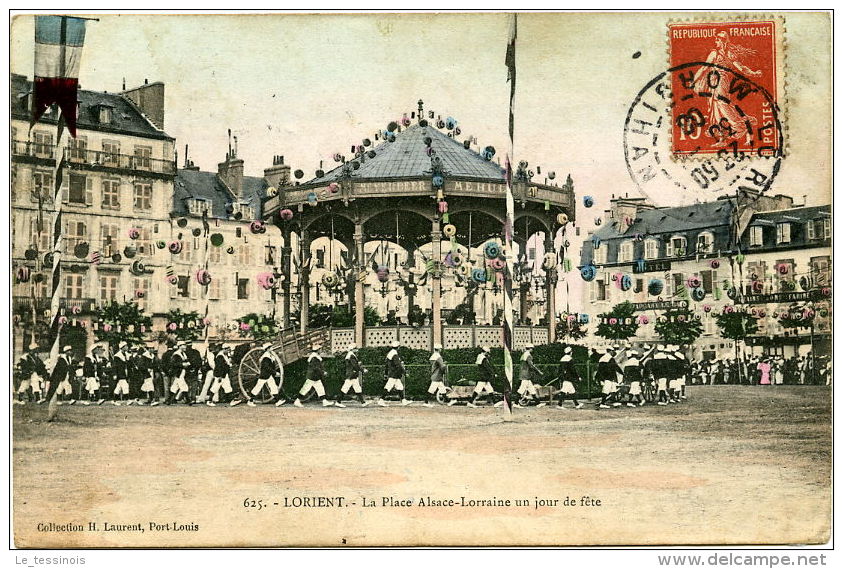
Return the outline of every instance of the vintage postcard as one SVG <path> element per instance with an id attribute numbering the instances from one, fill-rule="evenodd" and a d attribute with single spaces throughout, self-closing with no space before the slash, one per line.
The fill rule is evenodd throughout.
<path id="1" fill-rule="evenodd" d="M 826 545 L 832 538 L 832 26 L 830 13 L 414 13 L 144 14 L 44 12 L 11 14 L 9 136 L 12 352 L 9 356 L 13 548 L 174 548 L 464 546 L 647 546 Z"/>

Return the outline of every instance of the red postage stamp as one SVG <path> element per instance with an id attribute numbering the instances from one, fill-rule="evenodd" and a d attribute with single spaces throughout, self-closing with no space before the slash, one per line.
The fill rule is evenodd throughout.
<path id="1" fill-rule="evenodd" d="M 674 72 L 671 79 L 674 98 L 672 110 L 672 151 L 674 156 L 711 155 L 730 151 L 737 155 L 773 156 L 781 154 L 783 141 L 778 103 L 782 84 L 780 58 L 779 22 L 772 19 L 751 21 L 672 23 L 668 25 L 669 33 L 670 65 Z"/>

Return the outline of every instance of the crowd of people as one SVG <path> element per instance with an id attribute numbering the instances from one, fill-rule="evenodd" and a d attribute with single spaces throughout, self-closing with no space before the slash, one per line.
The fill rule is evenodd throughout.
<path id="1" fill-rule="evenodd" d="M 131 346 L 121 341 L 113 351 L 103 343 L 93 344 L 81 361 L 74 360 L 71 347 L 65 345 L 51 371 L 33 351 L 23 355 L 16 366 L 16 404 L 42 403 L 55 395 L 59 404 L 104 405 L 149 405 L 198 404 L 235 406 L 265 404 L 302 406 L 315 397 L 322 406 L 346 407 L 345 401 L 354 400 L 364 407 L 372 402 L 363 397 L 363 379 L 366 371 L 353 344 L 342 353 L 343 384 L 336 394 L 328 394 L 325 385 L 326 373 L 321 345 L 315 343 L 307 356 L 306 377 L 301 389 L 291 397 L 284 389 L 284 364 L 270 342 L 262 344 L 255 383 L 242 391 L 234 373 L 236 356 L 232 344 L 211 344 L 203 356 L 189 341 L 178 341 L 160 355 L 148 346 Z M 644 349 L 613 347 L 589 351 L 595 380 L 600 388 L 600 400 L 594 404 L 599 410 L 622 406 L 638 407 L 651 403 L 662 406 L 686 401 L 686 384 L 718 384 L 741 383 L 776 386 L 785 383 L 809 383 L 830 382 L 830 360 L 820 361 L 820 368 L 807 357 L 765 359 L 756 355 L 743 360 L 714 360 L 690 362 L 680 346 L 664 345 Z M 573 346 L 565 346 L 557 367 L 546 374 L 533 362 L 533 345 L 526 345 L 518 363 L 518 385 L 512 396 L 514 407 L 554 405 L 558 408 L 582 408 L 583 376 L 589 372 L 574 363 Z M 490 357 L 490 347 L 484 346 L 476 359 L 477 379 L 470 397 L 456 397 L 452 392 L 441 346 L 435 345 L 430 356 L 430 382 L 422 405 L 447 404 L 475 407 L 484 400 L 499 407 L 505 403 L 492 385 L 501 378 Z M 400 343 L 394 341 L 384 360 L 384 386 L 375 404 L 386 407 L 392 399 L 405 406 L 415 403 L 406 395 L 407 368 L 399 353 Z"/>

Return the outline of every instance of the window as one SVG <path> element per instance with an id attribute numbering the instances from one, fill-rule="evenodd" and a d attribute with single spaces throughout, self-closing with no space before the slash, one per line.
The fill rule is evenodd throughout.
<path id="1" fill-rule="evenodd" d="M 112 301 L 116 299 L 117 295 L 118 276 L 114 275 L 102 275 L 99 277 L 100 287 L 100 301 Z"/>
<path id="2" fill-rule="evenodd" d="M 224 288 L 224 284 L 225 280 L 224 277 L 214 277 L 211 282 L 208 288 L 208 295 L 209 299 L 213 300 L 217 300 L 221 299 L 221 292 Z"/>
<path id="3" fill-rule="evenodd" d="M 104 105 L 100 105 L 98 109 L 98 119 L 101 124 L 110 124 L 112 116 L 112 109 L 109 107 Z"/>
<path id="4" fill-rule="evenodd" d="M 40 251 L 49 251 L 52 247 L 52 220 L 50 216 L 43 216 L 39 229 L 39 223 L 38 216 L 34 215 L 31 220 L 30 225 L 30 244 L 35 247 Z"/>
<path id="5" fill-rule="evenodd" d="M 249 296 L 249 282 L 250 282 L 248 278 L 237 278 L 237 296 L 238 300 L 248 300 Z"/>
<path id="6" fill-rule="evenodd" d="M 64 280 L 65 285 L 64 290 L 65 298 L 72 299 L 78 299 L 83 297 L 83 275 L 76 273 L 66 273 Z"/>
<path id="7" fill-rule="evenodd" d="M 702 287 L 707 294 L 712 294 L 716 285 L 717 281 L 717 272 L 714 270 L 704 270 L 700 271 L 700 275 L 702 283 Z"/>
<path id="8" fill-rule="evenodd" d="M 66 237 L 63 241 L 65 250 L 65 254 L 72 254 L 76 245 L 83 242 L 87 241 L 86 223 L 79 221 L 72 220 L 67 222 L 65 227 Z"/>
<path id="9" fill-rule="evenodd" d="M 237 247 L 238 255 L 238 264 L 241 266 L 247 266 L 253 264 L 252 255 L 252 247 L 244 243 Z"/>
<path id="10" fill-rule="evenodd" d="M 38 202 L 39 198 L 43 202 L 51 202 L 53 198 L 53 177 L 51 172 L 39 171 L 34 171 L 31 196 L 32 202 Z"/>
<path id="11" fill-rule="evenodd" d="M 219 247 L 211 246 L 209 250 L 209 262 L 214 265 L 223 264 L 223 260 L 222 253 L 223 247 Z"/>
<path id="12" fill-rule="evenodd" d="M 827 217 L 822 220 L 823 228 L 823 239 L 831 239 L 831 219 Z"/>
<path id="13" fill-rule="evenodd" d="M 134 146 L 134 168 L 149 170 L 151 167 L 151 160 L 152 148 L 148 146 Z"/>
<path id="14" fill-rule="evenodd" d="M 790 284 L 795 280 L 794 271 L 794 259 L 782 259 L 776 261 L 774 267 L 778 276 L 781 292 L 788 292 L 794 289 L 790 288 Z M 786 267 L 786 272 L 782 275 L 781 267 Z"/>
<path id="15" fill-rule="evenodd" d="M 186 275 L 178 275 L 177 292 L 177 297 L 189 298 L 189 289 L 190 277 Z"/>
<path id="16" fill-rule="evenodd" d="M 191 241 L 190 237 L 182 240 L 182 249 L 180 254 L 179 252 L 179 260 L 183 262 L 191 262 L 193 257 L 192 252 Z"/>
<path id="17" fill-rule="evenodd" d="M 198 216 L 202 216 L 205 211 L 210 215 L 212 211 L 212 200 L 209 200 L 201 198 L 192 198 L 188 200 L 188 209 L 190 214 Z"/>
<path id="18" fill-rule="evenodd" d="M 684 236 L 674 235 L 668 241 L 666 245 L 666 257 L 679 257 L 687 255 L 687 241 Z"/>
<path id="19" fill-rule="evenodd" d="M 714 235 L 710 232 L 701 232 L 697 237 L 697 244 L 696 253 L 712 253 L 714 249 Z"/>
<path id="20" fill-rule="evenodd" d="M 139 237 L 135 242 L 138 253 L 140 256 L 151 257 L 154 253 L 154 247 L 152 242 L 149 228 L 139 228 Z"/>
<path id="21" fill-rule="evenodd" d="M 606 281 L 602 279 L 599 279 L 594 281 L 592 288 L 592 301 L 607 301 L 607 290 Z"/>
<path id="22" fill-rule="evenodd" d="M 593 260 L 594 264 L 605 264 L 607 257 L 607 248 L 608 246 L 604 244 L 602 247 L 598 246 L 597 248 L 593 250 Z"/>
<path id="23" fill-rule="evenodd" d="M 150 290 L 150 282 L 149 278 L 141 277 L 135 277 L 133 280 L 133 290 L 134 298 L 140 308 L 146 308 Z M 141 292 L 141 296 L 137 295 Z"/>
<path id="24" fill-rule="evenodd" d="M 625 262 L 631 262 L 633 259 L 634 245 L 633 241 L 628 240 L 621 243 L 619 247 L 618 259 L 616 260 L 620 263 Z"/>
<path id="25" fill-rule="evenodd" d="M 119 166 L 120 143 L 117 141 L 110 141 L 104 140 L 102 143 L 102 164 L 109 166 Z"/>
<path id="26" fill-rule="evenodd" d="M 325 249 L 316 249 L 316 268 L 324 268 L 325 264 Z"/>
<path id="27" fill-rule="evenodd" d="M 101 224 L 101 254 L 105 257 L 109 257 L 119 251 L 118 236 L 119 230 L 119 226 L 115 224 Z"/>
<path id="28" fill-rule="evenodd" d="M 820 287 L 827 286 L 829 282 L 830 262 L 830 257 L 826 256 L 821 257 L 812 257 L 810 261 L 811 272 L 813 279 L 815 285 Z"/>
<path id="29" fill-rule="evenodd" d="M 120 189 L 120 180 L 116 179 L 104 179 L 102 183 L 102 207 L 106 209 L 119 209 L 120 207 L 119 199 Z"/>
<path id="30" fill-rule="evenodd" d="M 776 226 L 776 238 L 777 244 L 789 243 L 791 239 L 791 225 L 788 221 L 783 223 L 778 223 Z"/>
<path id="31" fill-rule="evenodd" d="M 681 273 L 672 273 L 672 289 L 675 295 L 678 290 L 685 286 L 684 279 L 684 275 Z"/>
<path id="32" fill-rule="evenodd" d="M 645 242 L 645 259 L 654 259 L 658 258 L 659 246 L 658 240 L 654 239 L 647 239 Z"/>
<path id="33" fill-rule="evenodd" d="M 150 211 L 152 207 L 152 184 L 148 182 L 134 182 L 134 210 Z"/>
<path id="34" fill-rule="evenodd" d="M 70 174 L 69 179 L 69 189 L 65 189 L 65 202 L 72 204 L 87 205 L 92 205 L 92 180 L 88 177 L 84 175 L 74 174 Z"/>
<path id="35" fill-rule="evenodd" d="M 40 157 L 53 158 L 54 154 L 53 149 L 53 136 L 49 133 L 36 131 L 33 133 L 34 151 L 34 155 Z"/>
<path id="36" fill-rule="evenodd" d="M 763 246 L 763 227 L 759 226 L 750 226 L 750 246 Z"/>
<path id="37" fill-rule="evenodd" d="M 528 261 L 534 261 L 536 257 L 536 249 L 535 247 L 531 247 L 529 248 L 528 249 L 528 258 L 527 256 Z"/>
<path id="38" fill-rule="evenodd" d="M 232 215 L 239 213 L 242 215 L 242 219 L 250 220 L 254 218 L 254 209 L 246 203 L 235 202 L 231 204 L 232 208 Z"/>
<path id="39" fill-rule="evenodd" d="M 276 263 L 276 257 L 277 247 L 269 245 L 265 246 L 265 264 L 267 265 L 274 266 Z"/>
<path id="40" fill-rule="evenodd" d="M 76 138 L 71 138 L 69 146 L 69 160 L 76 162 L 84 162 L 87 158 L 87 137 L 83 136 L 79 136 Z"/>

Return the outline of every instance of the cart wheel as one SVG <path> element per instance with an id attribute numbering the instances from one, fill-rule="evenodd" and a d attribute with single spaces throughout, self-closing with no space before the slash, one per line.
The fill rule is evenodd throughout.
<path id="1" fill-rule="evenodd" d="M 437 390 L 435 396 L 437 403 L 444 404 L 448 403 L 450 400 L 449 395 L 451 392 L 450 388 L 444 393 L 440 392 L 442 391 Z"/>
<path id="2" fill-rule="evenodd" d="M 260 348 L 256 348 L 249 351 L 242 359 L 238 368 L 238 375 L 237 380 L 242 393 L 247 399 L 251 397 L 251 391 L 258 381 L 260 369 L 260 357 L 264 351 Z M 272 397 L 267 390 L 263 390 L 255 399 L 266 403 L 271 401 Z"/>

